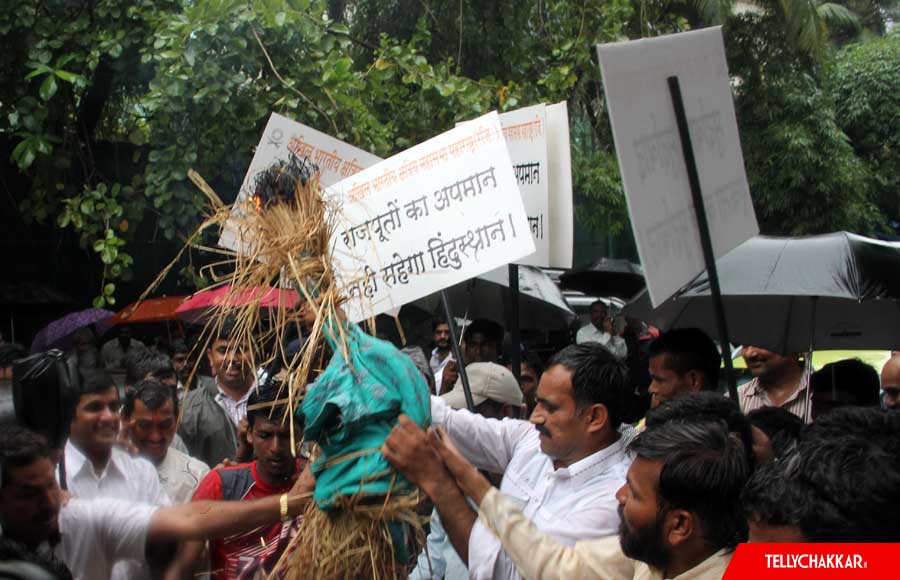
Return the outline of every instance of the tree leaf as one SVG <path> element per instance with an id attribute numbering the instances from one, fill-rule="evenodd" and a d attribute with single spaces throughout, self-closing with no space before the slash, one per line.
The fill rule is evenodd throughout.
<path id="1" fill-rule="evenodd" d="M 40 87 L 39 92 L 40 97 L 45 101 L 49 101 L 53 97 L 57 91 L 57 84 L 55 76 L 49 75 L 43 82 Z"/>

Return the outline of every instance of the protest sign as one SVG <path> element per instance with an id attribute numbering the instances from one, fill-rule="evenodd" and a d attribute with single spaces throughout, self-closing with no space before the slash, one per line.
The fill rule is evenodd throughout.
<path id="1" fill-rule="evenodd" d="M 548 139 L 546 109 L 544 103 L 499 114 L 499 118 L 523 202 L 536 249 L 534 253 L 517 261 L 521 265 L 550 266 L 549 256 L 552 241 L 550 222 L 549 195 Z"/>
<path id="2" fill-rule="evenodd" d="M 339 283 L 347 300 L 343 307 L 350 320 L 357 321 L 382 313 L 532 253 L 535 248 L 497 113 L 491 113 L 431 139 L 346 179 L 327 189 L 326 198 L 343 202 L 332 244 L 332 257 Z"/>
<path id="3" fill-rule="evenodd" d="M 237 202 L 241 202 L 251 196 L 258 175 L 279 161 L 287 161 L 291 155 L 307 159 L 318 167 L 320 185 L 326 187 L 379 162 L 381 158 L 274 112 L 266 126 L 238 195 Z M 219 242 L 220 246 L 239 252 L 251 242 L 253 236 L 248 232 L 241 233 L 233 222 L 229 222 L 224 226 Z M 240 212 L 240 203 L 235 203 L 233 212 Z"/>
<path id="4" fill-rule="evenodd" d="M 573 257 L 574 213 L 572 194 L 571 155 L 568 115 L 566 101 L 546 106 L 548 167 L 550 244 L 549 245 L 549 267 L 571 269 Z"/>
<path id="5" fill-rule="evenodd" d="M 721 256 L 759 232 L 745 173 L 720 26 L 696 31 L 628 42 L 597 46 L 618 159 L 634 233 L 652 304 L 657 306 L 704 270 L 705 266 L 684 157 L 667 80 L 671 75 L 679 78 L 715 257 Z"/>

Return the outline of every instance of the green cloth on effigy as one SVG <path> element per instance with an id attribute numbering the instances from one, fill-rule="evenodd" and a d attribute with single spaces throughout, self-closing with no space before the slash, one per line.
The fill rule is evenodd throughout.
<path id="1" fill-rule="evenodd" d="M 366 334 L 354 323 L 340 322 L 345 326 L 350 363 L 346 362 L 330 336 L 328 340 L 334 354 L 327 367 L 305 395 L 300 411 L 305 417 L 304 439 L 319 443 L 321 454 L 311 468 L 317 480 L 313 498 L 320 509 L 331 509 L 338 497 L 359 495 L 380 496 L 387 494 L 401 495 L 412 491 L 413 486 L 390 466 L 379 450 L 402 412 L 424 429 L 431 424 L 429 389 L 426 382 L 410 358 L 389 343 Z"/>

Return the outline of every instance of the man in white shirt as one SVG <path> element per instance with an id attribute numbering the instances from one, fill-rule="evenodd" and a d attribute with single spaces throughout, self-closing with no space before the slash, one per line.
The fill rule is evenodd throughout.
<path id="1" fill-rule="evenodd" d="M 447 433 L 465 457 L 481 470 L 504 474 L 500 490 L 522 506 L 523 511 L 538 527 L 564 544 L 618 533 L 619 520 L 615 492 L 623 485 L 629 464 L 619 432 L 628 374 L 622 362 L 597 344 L 572 345 L 554 356 L 542 376 L 537 393 L 537 405 L 529 421 L 488 419 L 464 410 L 452 410 L 441 400 L 432 396 L 432 423 Z M 386 458 L 433 499 L 455 549 L 468 564 L 471 578 L 516 579 L 516 570 L 497 539 L 481 523 L 425 440 L 423 431 L 403 415 L 382 449 Z"/>
<path id="2" fill-rule="evenodd" d="M 32 550 L 50 551 L 69 568 L 75 580 L 108 580 L 115 561 L 143 559 L 149 548 L 174 541 L 225 537 L 299 515 L 305 508 L 315 482 L 307 472 L 300 477 L 289 493 L 253 501 L 237 502 L 195 502 L 178 506 L 161 507 L 109 499 L 99 500 L 65 499 L 56 480 L 51 451 L 42 437 L 20 427 L 7 427 L 0 435 L 0 523 L 4 536 Z"/>
<path id="3" fill-rule="evenodd" d="M 176 434 L 178 410 L 175 390 L 153 379 L 138 381 L 126 395 L 125 403 L 122 410 L 122 419 L 128 429 L 131 444 L 136 448 L 140 456 L 150 461 L 156 468 L 160 483 L 168 496 L 175 504 L 188 503 L 202 478 L 209 472 L 209 467 L 204 463 L 170 446 Z"/>
<path id="4" fill-rule="evenodd" d="M 66 485 L 69 492 L 80 499 L 113 498 L 154 505 L 169 505 L 171 501 L 162 488 L 155 468 L 145 459 L 132 457 L 126 452 L 115 445 L 120 427 L 119 413 L 121 405 L 118 390 L 107 371 L 97 370 L 85 373 L 80 395 L 71 414 L 69 438 L 64 448 Z M 124 563 L 116 567 L 115 577 L 123 580 L 133 578 L 148 577 L 148 572 L 138 563 Z"/>
<path id="5" fill-rule="evenodd" d="M 587 342 L 598 342 L 619 358 L 624 359 L 627 355 L 628 349 L 624 339 L 615 334 L 612 318 L 608 314 L 607 305 L 598 299 L 591 306 L 591 323 L 584 326 L 576 333 L 576 343 L 581 344 Z"/>
<path id="6" fill-rule="evenodd" d="M 144 459 L 134 458 L 124 451 L 115 446 L 120 426 L 119 410 L 121 405 L 118 390 L 108 373 L 102 370 L 86 372 L 79 397 L 72 409 L 69 436 L 64 450 L 66 484 L 69 492 L 82 499 L 105 497 L 144 502 L 154 505 L 168 505 L 170 501 L 161 487 L 154 466 Z"/>
<path id="7" fill-rule="evenodd" d="M 444 369 L 453 359 L 450 342 L 451 338 L 449 323 L 437 318 L 433 324 L 433 339 L 435 346 L 431 354 L 430 365 L 436 387 L 435 395 L 439 395 L 440 393 L 442 378 Z"/>

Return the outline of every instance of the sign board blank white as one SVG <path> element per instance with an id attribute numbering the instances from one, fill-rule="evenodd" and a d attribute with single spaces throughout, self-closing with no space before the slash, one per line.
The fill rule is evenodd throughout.
<path id="1" fill-rule="evenodd" d="M 746 178 L 720 26 L 685 33 L 598 46 L 602 76 L 630 217 L 652 304 L 657 306 L 689 282 L 705 268 L 686 168 L 667 79 L 673 75 L 679 77 L 715 257 L 722 255 L 759 232 Z"/>

